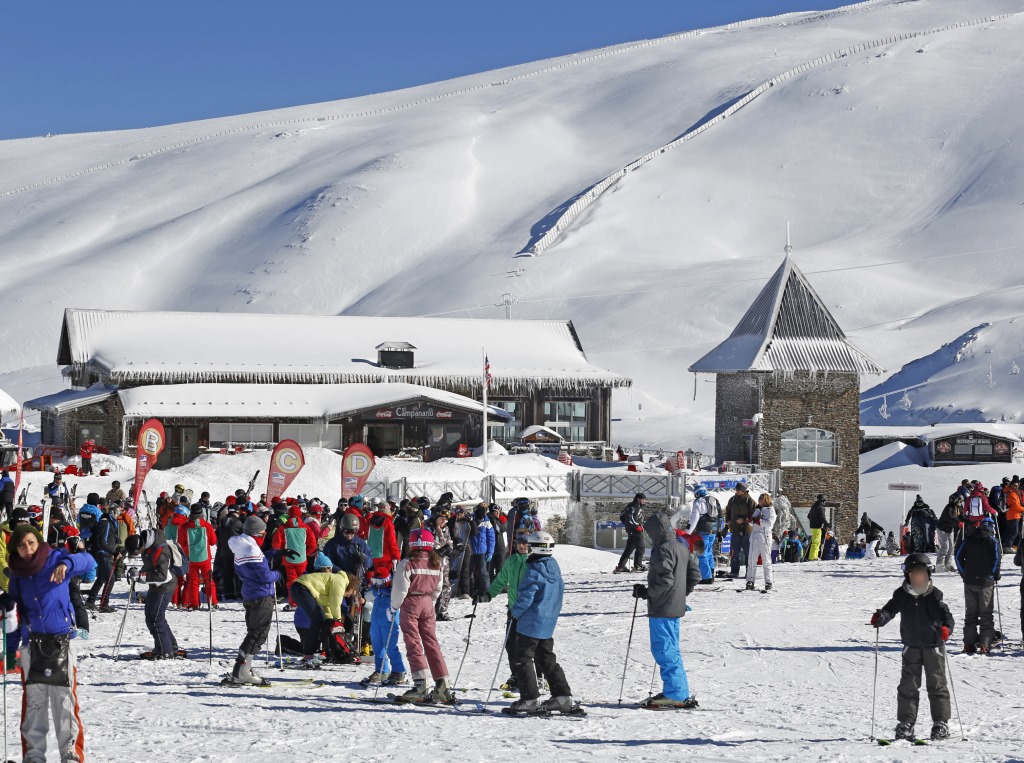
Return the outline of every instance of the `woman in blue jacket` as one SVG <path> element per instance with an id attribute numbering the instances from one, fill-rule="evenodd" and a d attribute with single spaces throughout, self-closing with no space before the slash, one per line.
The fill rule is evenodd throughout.
<path id="1" fill-rule="evenodd" d="M 46 738 L 49 726 L 48 713 L 52 711 L 61 761 L 84 761 L 84 730 L 79 713 L 74 643 L 70 637 L 75 627 L 75 618 L 68 591 L 70 579 L 88 572 L 90 563 L 84 554 L 72 554 L 63 549 L 53 550 L 44 542 L 41 534 L 32 525 L 21 525 L 14 530 L 9 541 L 11 582 L 8 591 L 11 603 L 5 610 L 16 604 L 21 624 L 21 663 L 24 694 L 21 730 L 25 763 L 46 762 Z"/>

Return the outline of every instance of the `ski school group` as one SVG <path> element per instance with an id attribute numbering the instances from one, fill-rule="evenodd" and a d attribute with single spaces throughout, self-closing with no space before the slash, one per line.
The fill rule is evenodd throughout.
<path id="1" fill-rule="evenodd" d="M 251 486 L 214 505 L 205 491 L 196 502 L 182 484 L 147 508 L 149 527 L 137 532 L 127 498 L 116 480 L 105 497 L 92 493 L 79 511 L 58 474 L 44 492 L 53 502 L 45 537 L 38 512 L 15 508 L 0 530 L 6 659 L 17 655 L 25 697 L 20 727 L 25 761 L 44 761 L 49 710 L 53 716 L 62 761 L 84 761 L 84 732 L 78 708 L 75 640 L 88 637 L 90 612 L 113 612 L 108 599 L 117 579 L 129 582 L 129 603 L 143 600 L 146 624 L 155 646 L 139 656 L 149 660 L 186 658 L 166 619 L 168 607 L 199 611 L 205 599 L 210 620 L 210 658 L 213 653 L 213 614 L 219 598 L 242 601 L 247 629 L 225 687 L 270 686 L 253 668 L 256 655 L 276 642 L 277 659 L 294 667 L 317 671 L 324 663 L 359 664 L 372 654 L 373 670 L 360 683 L 373 690 L 391 689 L 380 702 L 460 706 L 454 691 L 469 648 L 472 623 L 454 680 L 436 634 L 436 621 L 447 619 L 451 596 L 473 599 L 473 610 L 507 591 L 505 651 L 511 676 L 501 685 L 506 696 L 519 698 L 501 712 L 517 716 L 585 716 L 556 657 L 553 637 L 563 602 L 564 586 L 551 535 L 544 531 L 528 498 L 516 499 L 508 516 L 495 503 L 466 510 L 445 493 L 433 506 L 427 498 L 367 502 L 360 496 L 340 501 L 333 513 L 319 499 L 250 497 Z M 777 511 L 767 493 L 755 501 L 741 482 L 725 510 L 698 486 L 684 528 L 676 529 L 667 513 L 644 515 L 645 495 L 637 494 L 621 515 L 630 540 L 614 572 L 624 572 L 631 555 L 634 571 L 646 572 L 647 582 L 633 585 L 634 606 L 626 664 L 640 601 L 646 601 L 651 650 L 660 670 L 663 689 L 639 705 L 650 710 L 688 710 L 699 706 L 688 684 L 680 649 L 680 620 L 689 609 L 687 598 L 699 584 L 737 577 L 745 564 L 746 590 L 753 589 L 757 566 L 764 566 L 765 592 L 772 590 L 771 546 Z M 932 740 L 948 738 L 950 711 L 946 642 L 955 627 L 951 613 L 931 580 L 935 567 L 926 555 L 928 535 L 915 535 L 920 546 L 905 558 L 903 583 L 870 620 L 879 629 L 899 614 L 904 647 L 895 738 L 924 744 L 914 733 L 923 670 L 932 714 Z M 959 540 L 954 556 L 966 595 L 965 653 L 986 655 L 1003 639 L 992 618 L 1004 547 L 995 524 L 999 514 L 981 484 L 966 482 L 949 500 L 950 535 Z M 732 541 L 730 572 L 717 571 L 714 551 L 725 535 Z M 293 615 L 297 639 L 280 633 L 278 601 Z M 129 609 L 125 606 L 115 645 L 116 660 Z M 1020 566 L 1021 552 L 1016 534 L 1007 542 Z M 644 566 L 645 534 L 651 545 L 649 566 Z M 551 698 L 539 699 L 545 681 Z M 811 532 L 820 543 L 824 527 Z"/>

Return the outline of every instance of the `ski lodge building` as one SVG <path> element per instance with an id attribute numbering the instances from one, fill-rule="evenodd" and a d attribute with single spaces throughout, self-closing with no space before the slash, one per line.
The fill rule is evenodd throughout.
<path id="1" fill-rule="evenodd" d="M 426 460 L 457 455 L 460 445 L 478 448 L 482 442 L 484 352 L 489 359 L 491 377 L 488 394 L 490 438 L 505 443 L 517 442 L 521 431 L 536 424 L 550 428 L 572 443 L 609 443 L 612 389 L 630 386 L 632 380 L 589 363 L 571 321 L 107 311 L 68 308 L 65 312 L 57 358 L 73 388 L 25 403 L 41 412 L 42 442 L 76 449 L 87 437 L 112 450 L 133 453 L 139 425 L 149 417 L 161 420 L 168 436 L 159 467 L 183 465 L 203 452 L 269 447 L 283 438 L 340 451 L 354 442 L 365 442 L 378 455 L 393 455 L 405 449 L 419 449 Z"/>
<path id="2" fill-rule="evenodd" d="M 795 508 L 810 506 L 821 492 L 843 532 L 848 532 L 858 523 L 860 429 L 859 406 L 861 374 L 882 374 L 883 370 L 850 342 L 791 257 L 787 256 L 734 329 L 731 335 L 688 369 L 694 373 L 716 373 L 715 460 L 757 464 L 763 469 L 782 469 L 782 488 Z"/>

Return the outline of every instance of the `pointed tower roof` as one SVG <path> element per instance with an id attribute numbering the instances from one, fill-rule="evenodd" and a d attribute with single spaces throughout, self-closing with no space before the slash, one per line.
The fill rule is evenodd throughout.
<path id="1" fill-rule="evenodd" d="M 688 369 L 693 372 L 730 373 L 750 371 L 767 371 L 850 372 L 862 374 L 881 374 L 884 370 L 849 342 L 833 317 L 790 256 L 787 249 L 787 257 L 762 290 L 729 337 Z"/>

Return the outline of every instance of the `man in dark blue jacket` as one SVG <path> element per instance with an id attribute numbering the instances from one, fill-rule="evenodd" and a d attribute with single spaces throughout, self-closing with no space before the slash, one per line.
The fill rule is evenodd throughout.
<path id="1" fill-rule="evenodd" d="M 995 534 L 995 526 L 992 519 L 985 519 L 974 529 L 969 530 L 955 555 L 956 564 L 964 583 L 966 609 L 964 623 L 964 652 L 970 654 L 977 652 L 987 655 L 996 636 L 994 624 L 994 594 L 996 582 L 1000 580 L 1001 549 Z"/>
<path id="2" fill-rule="evenodd" d="M 643 507 L 646 501 L 646 496 L 642 493 L 637 493 L 633 501 L 626 506 L 620 516 L 620 520 L 627 532 L 627 543 L 614 572 L 619 573 L 630 571 L 625 567 L 632 554 L 634 560 L 633 571 L 641 571 L 646 569 L 643 564 L 645 548 L 643 536 Z"/>
<path id="3" fill-rule="evenodd" d="M 118 546 L 119 534 L 118 521 L 111 513 L 104 499 L 99 499 L 101 516 L 90 536 L 87 547 L 97 564 L 97 577 L 87 597 L 86 606 L 90 609 L 96 609 L 96 601 L 102 592 L 105 598 L 101 602 L 100 611 L 114 611 L 108 605 L 106 599 L 109 595 L 109 590 L 104 590 L 111 578 L 115 563 L 114 556 Z"/>
<path id="4" fill-rule="evenodd" d="M 335 566 L 350 576 L 361 577 L 367 569 L 371 560 L 370 548 L 366 541 L 357 536 L 360 523 L 358 517 L 353 514 L 347 514 L 341 518 L 339 527 L 334 537 L 325 544 L 323 552 L 332 562 Z"/>

